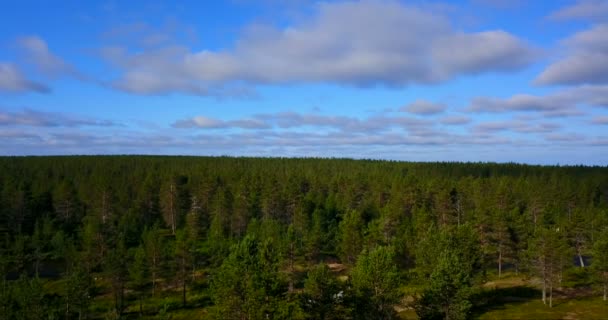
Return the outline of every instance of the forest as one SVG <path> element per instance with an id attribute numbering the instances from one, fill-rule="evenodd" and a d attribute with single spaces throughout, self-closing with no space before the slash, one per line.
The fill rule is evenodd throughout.
<path id="1" fill-rule="evenodd" d="M 0 157 L 0 319 L 419 319 L 524 318 L 553 317 L 590 318 L 608 315 L 608 166 L 540 166 L 509 163 L 423 163 L 347 159 L 151 156 L 46 156 L 42 157 Z"/>

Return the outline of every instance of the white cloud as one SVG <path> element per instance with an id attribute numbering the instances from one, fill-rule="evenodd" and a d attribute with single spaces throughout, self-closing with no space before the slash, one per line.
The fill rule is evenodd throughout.
<path id="1" fill-rule="evenodd" d="M 190 128 L 213 129 L 226 129 L 230 128 L 253 129 L 263 129 L 268 128 L 271 126 L 263 121 L 259 119 L 242 119 L 230 121 L 226 121 L 202 116 L 197 116 L 190 119 L 186 119 L 177 121 L 171 127 L 178 128 Z"/>
<path id="2" fill-rule="evenodd" d="M 423 115 L 433 115 L 441 113 L 446 110 L 446 106 L 441 103 L 435 103 L 424 100 L 417 100 L 401 108 L 400 111 L 407 112 L 414 114 Z"/>
<path id="3" fill-rule="evenodd" d="M 448 116 L 443 118 L 439 121 L 444 125 L 462 125 L 467 124 L 471 122 L 471 118 L 466 116 Z"/>
<path id="4" fill-rule="evenodd" d="M 0 111 L 0 126 L 22 126 L 45 127 L 68 127 L 91 126 L 100 126 L 104 127 L 111 126 L 118 126 L 120 125 L 112 121 L 92 119 L 52 112 L 44 112 L 27 109 L 20 112 L 16 112 Z"/>
<path id="5" fill-rule="evenodd" d="M 26 36 L 18 39 L 17 42 L 18 46 L 24 51 L 29 62 L 36 66 L 40 72 L 48 76 L 55 77 L 67 75 L 79 78 L 83 78 L 75 68 L 50 51 L 46 42 L 38 36 Z"/>
<path id="6" fill-rule="evenodd" d="M 17 93 L 32 91 L 40 93 L 46 93 L 50 92 L 50 88 L 49 88 L 43 84 L 27 79 L 25 77 L 19 69 L 13 64 L 4 62 L 0 62 L 0 92 Z"/>
<path id="7" fill-rule="evenodd" d="M 509 131 L 527 134 L 532 133 L 541 133 L 554 132 L 560 129 L 562 127 L 558 124 L 554 123 L 537 123 L 521 121 L 516 121 L 512 120 L 510 121 L 503 121 L 485 122 L 478 124 L 472 128 L 473 133 L 474 132 L 486 133 L 493 132 Z"/>
<path id="8" fill-rule="evenodd" d="M 601 125 L 608 125 L 608 116 L 595 116 L 591 121 L 591 123 Z"/>
<path id="9" fill-rule="evenodd" d="M 354 133 L 371 133 L 389 131 L 394 128 L 403 129 L 407 130 L 412 134 L 423 131 L 424 128 L 430 128 L 434 123 L 421 119 L 402 117 L 374 116 L 362 119 L 353 117 L 313 114 L 305 114 L 294 112 L 280 112 L 272 114 L 259 114 L 252 117 L 227 121 L 200 116 L 176 121 L 171 126 L 175 128 L 225 129 L 239 128 L 242 129 L 268 129 L 272 128 L 285 130 L 288 129 L 295 129 L 307 127 L 319 128 Z"/>
<path id="10" fill-rule="evenodd" d="M 583 115 L 582 107 L 608 107 L 608 86 L 602 85 L 597 86 L 583 86 L 562 90 L 544 96 L 525 94 L 517 94 L 507 98 L 485 97 L 477 97 L 472 99 L 467 110 L 474 112 L 503 113 L 506 112 L 534 112 L 541 113 L 547 117 L 562 117 Z"/>
<path id="11" fill-rule="evenodd" d="M 574 20 L 578 19 L 601 20 L 608 20 L 608 1 L 604 0 L 578 0 L 575 4 L 564 7 L 550 14 L 549 18 L 556 20 Z"/>
<path id="12" fill-rule="evenodd" d="M 446 81 L 457 76 L 476 73 L 509 71 L 523 68 L 535 58 L 535 52 L 525 42 L 502 30 L 491 30 L 474 33 L 466 33 L 456 30 L 445 17 L 394 1 L 360 1 L 318 4 L 315 14 L 307 20 L 281 29 L 251 25 L 231 49 L 216 51 L 210 50 L 192 51 L 179 46 L 150 49 L 137 53 L 124 49 L 113 48 L 110 60 L 124 72 L 113 84 L 116 88 L 139 94 L 161 94 L 175 91 L 209 96 L 215 92 L 207 88 L 230 86 L 237 83 L 254 85 L 264 83 L 278 84 L 308 82 L 334 83 L 358 86 L 376 85 L 405 86 L 413 83 L 428 84 Z"/>
<path id="13" fill-rule="evenodd" d="M 563 43 L 567 48 L 568 54 L 562 59 L 550 65 L 535 79 L 535 83 L 543 85 L 562 84 L 570 85 L 585 84 L 603 84 L 608 83 L 608 48 L 608 24 L 599 24 L 588 30 L 577 33 L 571 37 L 564 40 Z"/>

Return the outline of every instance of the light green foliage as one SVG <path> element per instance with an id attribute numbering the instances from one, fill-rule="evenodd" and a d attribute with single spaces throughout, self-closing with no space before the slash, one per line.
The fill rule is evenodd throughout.
<path id="1" fill-rule="evenodd" d="M 26 285 L 14 275 L 39 273 L 43 284 L 42 304 L 50 315 L 59 310 L 62 318 L 86 317 L 100 319 L 105 315 L 134 317 L 141 302 L 145 317 L 158 317 L 164 301 L 168 301 L 163 317 L 176 319 L 209 318 L 212 314 L 221 319 L 388 318 L 393 309 L 411 313 L 405 306 L 415 293 L 426 292 L 431 310 L 441 310 L 441 304 L 450 306 L 439 317 L 467 315 L 469 287 L 477 290 L 486 279 L 491 281 L 502 260 L 504 275 L 530 278 L 529 284 L 557 288 L 563 298 L 555 308 L 543 308 L 545 313 L 561 319 L 568 314 L 552 311 L 582 301 L 566 298 L 572 289 L 581 300 L 595 294 L 587 277 L 594 270 L 601 289 L 601 265 L 606 251 L 602 237 L 608 224 L 608 168 L 479 163 L 417 163 L 339 159 L 234 158 L 228 157 L 76 156 L 72 157 L 0 157 L 0 237 L 5 240 L 1 248 L 0 268 L 6 277 L 2 289 L 0 318 L 16 319 L 21 308 L 17 302 L 18 287 Z M 571 287 L 573 270 L 567 270 L 576 254 L 591 261 L 592 268 L 574 269 L 585 276 L 584 286 Z M 561 229 L 557 247 L 544 230 L 548 226 Z M 484 299 L 476 301 L 471 314 L 476 316 L 490 307 Z M 541 282 L 540 257 L 554 270 Z M 402 283 L 412 290 L 402 300 L 393 288 Z M 530 295 L 522 296 L 518 290 L 512 298 L 531 299 L 538 295 L 533 287 Z M 90 287 L 93 294 L 90 302 L 78 301 Z M 341 302 L 330 299 L 336 290 L 343 291 Z M 88 288 L 82 268 L 94 279 Z M 520 305 L 542 307 L 540 300 Z M 587 312 L 567 317 L 584 318 Z M 184 293 L 189 298 L 184 308 Z"/>
<path id="2" fill-rule="evenodd" d="M 542 281 L 542 297 L 543 303 L 547 304 L 547 294 L 549 295 L 548 300 L 548 305 L 552 308 L 553 298 L 553 290 L 561 279 L 564 271 L 570 264 L 572 254 L 572 250 L 568 247 L 564 232 L 558 227 L 551 226 L 550 227 L 537 229 L 535 237 L 531 242 L 528 253 L 531 268 Z"/>
<path id="3" fill-rule="evenodd" d="M 470 300 L 471 290 L 471 273 L 467 272 L 466 268 L 461 267 L 467 263 L 457 253 L 446 250 L 439 257 L 435 270 L 432 272 L 428 286 L 417 300 L 415 306 L 416 312 L 420 319 L 443 319 L 458 320 L 467 318 L 472 304 Z"/>
<path id="4" fill-rule="evenodd" d="M 214 276 L 211 283 L 213 300 L 215 304 L 214 313 L 218 319 L 265 319 L 272 316 L 276 310 L 276 304 L 280 301 L 283 283 L 279 280 L 277 254 L 275 249 L 269 241 L 262 242 L 250 236 L 246 236 L 241 242 L 233 247 L 230 254 Z"/>
<path id="5" fill-rule="evenodd" d="M 357 257 L 361 251 L 363 244 L 363 238 L 362 231 L 364 224 L 361 215 L 358 211 L 351 210 L 346 214 L 341 222 L 340 221 L 339 228 L 340 245 L 339 247 L 342 261 L 346 264 L 350 265 L 354 265 Z"/>
<path id="6" fill-rule="evenodd" d="M 603 293 L 603 300 L 606 301 L 608 294 L 608 230 L 605 230 L 597 240 L 593 247 L 593 259 L 591 267 L 595 276 L 597 284 L 601 286 Z"/>
<path id="7" fill-rule="evenodd" d="M 83 264 L 78 264 L 70 274 L 67 279 L 66 288 L 69 292 L 65 295 L 71 300 L 66 302 L 71 305 L 71 309 L 78 313 L 80 320 L 86 317 L 92 298 L 93 285 L 91 275 Z"/>
<path id="8" fill-rule="evenodd" d="M 132 258 L 131 262 L 128 267 L 129 276 L 131 283 L 132 288 L 137 292 L 140 308 L 140 313 L 144 312 L 143 311 L 143 306 L 142 306 L 145 289 L 145 287 L 149 280 L 148 274 L 149 274 L 147 266 L 148 266 L 145 248 L 141 245 L 133 249 L 131 253 Z"/>
<path id="9" fill-rule="evenodd" d="M 437 239 L 436 248 L 431 254 L 436 254 L 435 260 L 427 253 L 427 259 L 431 261 L 427 266 L 432 268 L 427 286 L 420 297 L 418 297 L 415 306 L 416 312 L 421 319 L 466 319 L 472 305 L 470 299 L 471 289 L 481 268 L 481 256 L 478 239 L 472 228 L 467 225 L 459 227 L 444 229 L 437 235 L 429 239 Z"/>
<path id="10" fill-rule="evenodd" d="M 345 299 L 345 290 L 325 264 L 320 264 L 315 266 L 308 272 L 306 280 L 304 284 L 304 293 L 302 299 L 302 303 L 307 315 L 307 319 L 317 319 L 321 320 L 338 319 L 343 319 L 347 317 L 347 309 L 344 305 Z"/>
<path id="11" fill-rule="evenodd" d="M 399 289 L 400 282 L 398 270 L 394 260 L 395 257 L 393 248 L 384 246 L 379 246 L 370 250 L 364 250 L 358 258 L 357 263 L 351 272 L 353 289 L 356 296 L 355 318 L 368 319 L 395 319 L 395 312 L 393 307 L 400 299 Z"/>

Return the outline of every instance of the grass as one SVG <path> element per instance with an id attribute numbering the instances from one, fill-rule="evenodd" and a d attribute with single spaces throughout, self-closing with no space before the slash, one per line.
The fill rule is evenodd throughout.
<path id="1" fill-rule="evenodd" d="M 603 301 L 601 297 L 587 297 L 572 299 L 555 301 L 552 309 L 545 305 L 539 298 L 532 300 L 514 303 L 505 303 L 499 306 L 495 306 L 481 314 L 475 314 L 475 319 L 537 319 L 541 320 L 548 319 L 608 319 L 608 304 Z"/>
<path id="2" fill-rule="evenodd" d="M 552 308 L 542 303 L 538 280 L 525 278 L 519 275 L 507 274 L 499 279 L 493 277 L 482 286 L 473 298 L 474 306 L 472 319 L 536 319 L 540 320 L 557 319 L 608 319 L 608 302 L 604 302 L 599 294 L 591 289 L 587 269 L 573 269 L 564 275 L 563 288 L 555 292 Z M 405 308 L 399 314 L 402 319 L 417 319 L 414 310 Z M 419 287 L 404 287 L 401 292 L 407 293 L 416 292 Z"/>

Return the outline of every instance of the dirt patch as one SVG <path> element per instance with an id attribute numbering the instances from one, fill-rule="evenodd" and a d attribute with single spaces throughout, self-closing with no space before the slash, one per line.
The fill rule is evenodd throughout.
<path id="1" fill-rule="evenodd" d="M 328 263 L 327 265 L 329 269 L 333 272 L 337 272 L 337 273 L 345 271 L 347 269 L 345 265 L 338 263 Z"/>
<path id="2" fill-rule="evenodd" d="M 562 318 L 565 320 L 574 320 L 579 319 L 579 315 L 577 313 L 573 312 L 569 312 Z"/>

